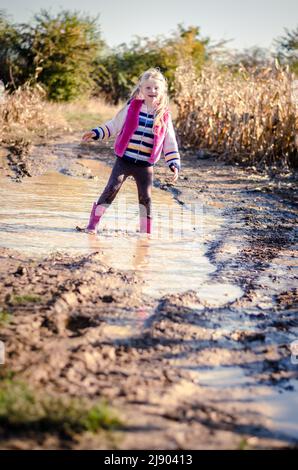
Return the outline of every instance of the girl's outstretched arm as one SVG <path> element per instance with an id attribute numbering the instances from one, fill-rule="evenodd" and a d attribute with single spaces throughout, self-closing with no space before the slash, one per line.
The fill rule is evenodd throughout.
<path id="1" fill-rule="evenodd" d="M 121 130 L 124 124 L 126 118 L 129 105 L 128 104 L 118 112 L 114 118 L 95 128 L 83 134 L 82 139 L 83 141 L 87 141 L 92 139 L 97 141 L 98 139 L 106 141 L 111 137 L 117 135 Z"/>

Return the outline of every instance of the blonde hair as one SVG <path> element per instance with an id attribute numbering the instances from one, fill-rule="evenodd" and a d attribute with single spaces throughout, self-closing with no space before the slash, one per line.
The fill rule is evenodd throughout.
<path id="1" fill-rule="evenodd" d="M 141 91 L 141 86 L 145 81 L 150 79 L 157 80 L 162 83 L 163 88 L 161 93 L 161 97 L 155 112 L 154 123 L 154 127 L 161 126 L 162 128 L 165 124 L 164 117 L 169 108 L 168 85 L 167 79 L 165 77 L 157 67 L 153 67 L 143 72 L 139 78 L 138 82 L 132 91 L 130 96 L 130 100 L 139 96 Z"/>
<path id="2" fill-rule="evenodd" d="M 168 89 L 168 85 L 167 80 L 161 72 L 159 68 L 150 68 L 141 74 L 136 85 L 135 86 L 132 91 L 128 102 L 129 104 L 132 99 L 139 98 L 141 91 L 141 85 L 147 80 L 152 79 L 157 80 L 161 82 L 162 86 L 161 96 L 157 107 L 155 113 L 153 131 L 155 133 L 157 133 L 157 126 L 164 127 L 166 124 L 165 119 L 165 115 L 168 110 L 169 106 Z M 123 110 L 124 110 L 127 104 L 117 113 L 118 114 Z"/>

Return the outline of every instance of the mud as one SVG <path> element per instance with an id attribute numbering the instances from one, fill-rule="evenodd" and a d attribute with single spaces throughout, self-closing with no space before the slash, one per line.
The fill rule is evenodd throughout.
<path id="1" fill-rule="evenodd" d="M 127 235 L 106 227 L 87 246 L 78 250 L 47 253 L 44 248 L 30 252 L 24 231 L 24 250 L 15 242 L 13 230 L 7 231 L 7 213 L 3 214 L 0 274 L 1 280 L 0 304 L 8 319 L 1 323 L 1 340 L 5 343 L 6 361 L 1 370 L 13 371 L 19 378 L 45 393 L 90 399 L 105 398 L 116 409 L 124 424 L 123 428 L 113 431 L 113 440 L 106 440 L 101 434 L 81 433 L 67 439 L 52 431 L 22 433 L 1 427 L 0 448 L 28 448 L 211 449 L 297 448 L 298 439 L 298 397 L 297 366 L 291 355 L 291 342 L 298 339 L 298 309 L 296 257 L 297 213 L 295 180 L 293 176 L 269 177 L 254 170 L 227 165 L 212 158 L 198 160 L 194 153 L 184 151 L 183 168 L 177 184 L 167 182 L 167 171 L 161 161 L 155 169 L 156 198 L 165 193 L 177 209 L 193 211 L 199 207 L 204 224 L 195 239 L 199 246 L 190 241 L 172 245 L 163 259 L 160 244 L 165 251 L 169 242 L 140 239 L 131 226 Z M 34 177 L 53 171 L 72 180 L 97 182 L 96 160 L 111 165 L 114 159 L 110 144 L 80 145 L 77 134 L 32 149 L 25 157 L 27 171 Z M 141 261 L 128 262 L 120 257 L 116 242 L 119 232 L 122 245 L 128 253 L 129 244 L 149 245 L 149 255 L 140 250 Z M 17 172 L 11 164 L 5 148 L 2 152 L 2 175 L 9 180 L 17 179 L 24 188 L 30 178 Z M 180 261 L 177 253 L 184 245 L 188 247 Z M 85 160 L 94 160 L 94 167 Z"/>

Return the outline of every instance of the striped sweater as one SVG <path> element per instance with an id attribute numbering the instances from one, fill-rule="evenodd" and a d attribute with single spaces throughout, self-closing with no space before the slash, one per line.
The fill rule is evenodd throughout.
<path id="1" fill-rule="evenodd" d="M 124 154 L 126 160 L 147 162 L 151 165 L 148 161 L 152 153 L 154 135 L 153 131 L 154 115 L 147 112 L 147 108 L 144 102 L 140 110 L 138 126 L 133 135 L 131 136 Z M 172 121 L 170 118 L 168 124 L 168 129 L 163 147 L 163 152 L 166 164 L 170 167 L 174 166 L 180 171 L 180 157 L 173 127 Z M 115 118 L 96 128 L 92 129 L 96 135 L 95 139 L 108 140 L 113 135 L 118 133 L 121 129 L 116 121 L 117 115 Z M 124 123 L 128 106 L 122 111 L 120 121 Z"/>

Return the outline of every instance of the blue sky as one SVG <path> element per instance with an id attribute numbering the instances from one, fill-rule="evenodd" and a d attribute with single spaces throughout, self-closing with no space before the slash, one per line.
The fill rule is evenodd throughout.
<path id="1" fill-rule="evenodd" d="M 129 42 L 135 35 L 144 36 L 168 35 L 175 30 L 178 23 L 188 26 L 192 25 L 201 27 L 202 36 L 208 36 L 215 41 L 221 39 L 232 39 L 229 47 L 241 49 L 254 46 L 267 47 L 272 47 L 272 39 L 284 34 L 284 28 L 293 29 L 298 25 L 298 0 L 150 0 L 46 0 L 1 0 L 0 9 L 7 12 L 15 22 L 29 21 L 36 12 L 43 8 L 50 8 L 53 13 L 61 8 L 80 11 L 92 15 L 100 14 L 99 21 L 103 37 L 110 46 L 115 46 L 123 42 Z"/>

